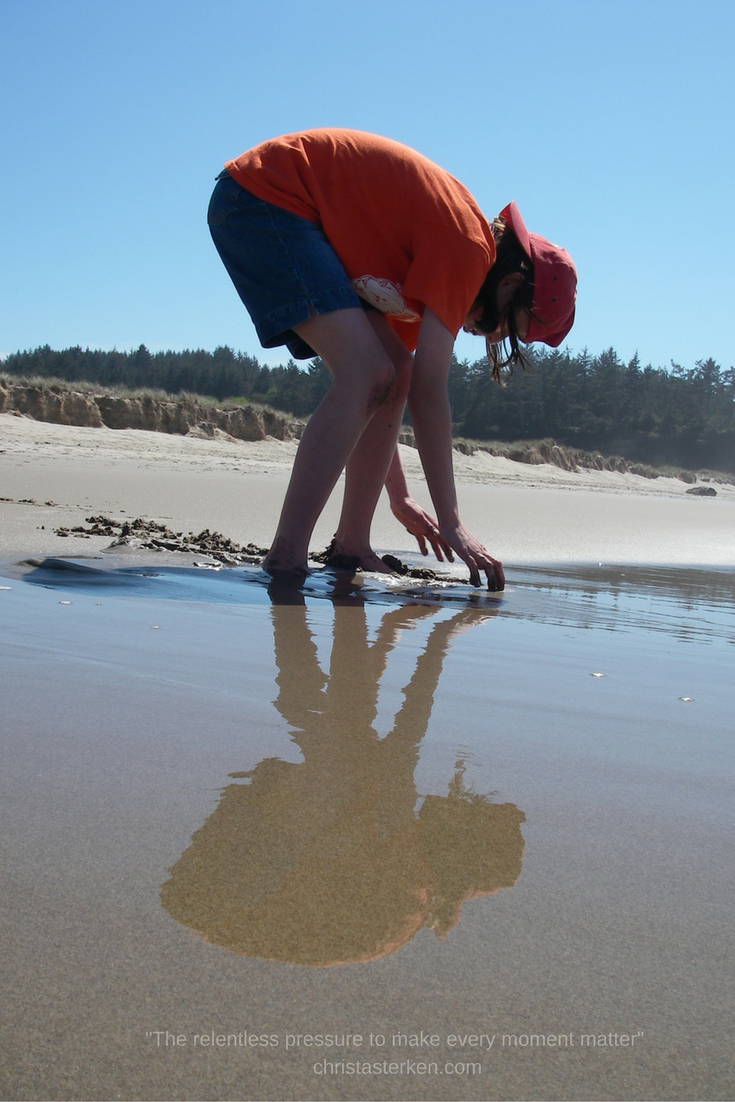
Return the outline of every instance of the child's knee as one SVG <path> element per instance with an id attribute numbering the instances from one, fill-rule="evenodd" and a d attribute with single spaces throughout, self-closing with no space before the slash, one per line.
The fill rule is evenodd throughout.
<path id="1" fill-rule="evenodd" d="M 404 356 L 391 355 L 383 372 L 380 383 L 376 383 L 375 390 L 377 405 L 389 404 L 396 406 L 403 406 L 406 401 L 410 387 L 413 358 L 407 350 Z"/>
<path id="2" fill-rule="evenodd" d="M 384 404 L 391 394 L 396 378 L 397 372 L 389 358 L 386 357 L 374 365 L 370 371 L 368 387 L 368 407 L 371 413 Z"/>

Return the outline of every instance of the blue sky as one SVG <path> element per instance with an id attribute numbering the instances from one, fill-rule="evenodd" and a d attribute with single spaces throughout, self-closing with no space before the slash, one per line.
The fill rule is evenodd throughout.
<path id="1" fill-rule="evenodd" d="M 638 352 L 644 365 L 692 364 L 710 354 L 724 366 L 732 365 L 735 146 L 734 5 L 730 0 L 513 0 L 370 0 L 14 0 L 0 0 L 0 354 L 41 345 L 166 349 L 230 345 L 274 364 L 286 357 L 262 349 L 208 237 L 205 215 L 214 177 L 225 159 L 272 135 L 315 126 L 348 126 L 388 135 L 414 146 L 467 184 L 489 217 L 515 197 L 529 227 L 568 248 L 580 276 L 577 322 L 567 341 L 571 350 L 615 348 L 625 360 Z M 463 335 L 456 348 L 460 357 L 480 358 L 481 343 Z"/>

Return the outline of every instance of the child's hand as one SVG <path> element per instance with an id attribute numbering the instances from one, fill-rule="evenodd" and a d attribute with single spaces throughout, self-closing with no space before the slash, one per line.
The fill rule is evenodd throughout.
<path id="1" fill-rule="evenodd" d="M 446 526 L 442 531 L 445 542 L 450 544 L 459 557 L 466 563 L 470 571 L 470 581 L 472 585 L 480 587 L 481 583 L 481 572 L 487 576 L 488 591 L 502 591 L 505 586 L 505 581 L 503 569 L 501 562 L 493 558 L 484 547 L 461 523 Z"/>
<path id="2" fill-rule="evenodd" d="M 431 546 L 438 561 L 453 561 L 454 557 L 451 547 L 442 537 L 439 531 L 437 521 L 420 507 L 411 497 L 407 497 L 397 502 L 391 501 L 391 508 L 394 515 L 407 530 L 411 534 L 417 539 L 422 555 L 428 556 L 427 540 Z"/>

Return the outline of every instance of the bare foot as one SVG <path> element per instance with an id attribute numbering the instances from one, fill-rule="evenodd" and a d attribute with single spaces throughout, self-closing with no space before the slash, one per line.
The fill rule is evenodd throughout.
<path id="1" fill-rule="evenodd" d="M 394 574 L 391 567 L 370 548 L 359 550 L 349 550 L 339 541 L 335 538 L 329 547 L 325 564 L 335 569 L 355 570 L 359 569 L 364 571 Z"/>
<path id="2" fill-rule="evenodd" d="M 271 575 L 288 575 L 304 577 L 309 573 L 306 562 L 294 553 L 294 548 L 284 541 L 277 539 L 269 551 L 263 563 L 263 569 Z"/>
<path id="3" fill-rule="evenodd" d="M 273 580 L 282 584 L 291 585 L 300 585 L 309 573 L 309 569 L 296 567 L 290 568 L 286 568 L 275 565 L 270 565 L 267 561 L 263 563 L 263 570 L 271 576 Z"/>

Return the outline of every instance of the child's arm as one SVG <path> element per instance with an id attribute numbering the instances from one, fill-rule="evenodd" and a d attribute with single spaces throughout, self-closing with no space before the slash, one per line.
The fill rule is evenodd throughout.
<path id="1" fill-rule="evenodd" d="M 452 463 L 451 415 L 447 392 L 447 383 L 454 337 L 427 306 L 421 324 L 408 400 L 416 441 L 432 499 L 436 510 L 440 534 L 469 567 L 471 584 L 480 585 L 480 572 L 486 573 L 489 589 L 503 589 L 504 577 L 501 563 L 491 557 L 482 544 L 464 528 L 459 518 Z"/>
<path id="2" fill-rule="evenodd" d="M 389 497 L 391 510 L 398 521 L 417 539 L 422 555 L 428 555 L 427 541 L 431 546 L 437 559 L 443 562 L 445 557 L 449 561 L 453 561 L 454 557 L 452 550 L 439 533 L 437 522 L 433 517 L 420 507 L 410 495 L 397 447 L 396 447 L 385 484 Z"/>

